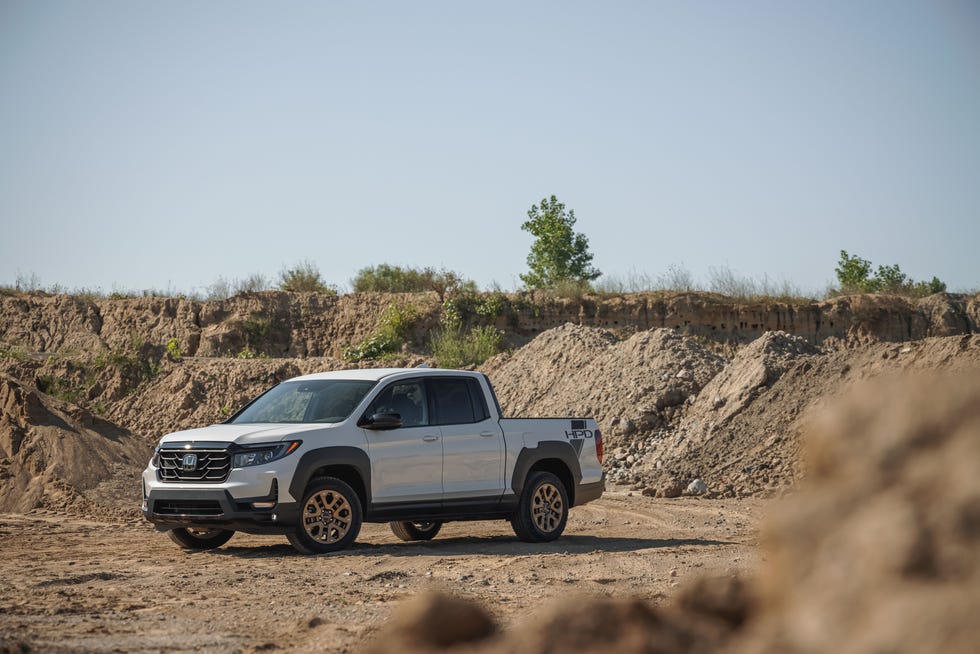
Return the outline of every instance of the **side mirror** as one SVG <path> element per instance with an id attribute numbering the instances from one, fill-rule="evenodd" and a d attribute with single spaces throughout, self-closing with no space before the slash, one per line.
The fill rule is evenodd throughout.
<path id="1" fill-rule="evenodd" d="M 366 429 L 379 430 L 389 430 L 399 428 L 403 425 L 400 414 L 396 413 L 376 413 L 366 419 L 361 421 L 360 426 Z"/>

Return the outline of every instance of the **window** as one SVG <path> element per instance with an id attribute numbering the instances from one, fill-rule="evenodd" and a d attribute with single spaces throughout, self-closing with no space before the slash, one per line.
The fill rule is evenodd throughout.
<path id="1" fill-rule="evenodd" d="M 470 393 L 470 387 L 466 378 L 438 378 L 429 380 L 432 386 L 438 420 L 436 424 L 461 424 L 477 422 Z"/>
<path id="2" fill-rule="evenodd" d="M 472 402 L 476 416 L 476 421 L 482 421 L 488 419 L 490 415 L 486 402 L 485 395 L 479 383 L 476 379 L 467 379 Z"/>
<path id="3" fill-rule="evenodd" d="M 372 404 L 367 412 L 368 416 L 378 413 L 397 413 L 401 418 L 403 426 L 407 427 L 428 425 L 428 410 L 424 383 L 419 380 L 407 380 L 394 383 L 385 389 Z"/>
<path id="4" fill-rule="evenodd" d="M 265 423 L 340 422 L 346 419 L 376 383 L 372 381 L 352 380 L 311 380 L 305 381 L 284 382 L 268 391 L 239 413 L 231 422 L 236 423 Z"/>

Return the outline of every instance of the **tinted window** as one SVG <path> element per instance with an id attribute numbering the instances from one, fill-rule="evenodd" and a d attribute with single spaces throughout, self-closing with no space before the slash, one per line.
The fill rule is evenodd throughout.
<path id="1" fill-rule="evenodd" d="M 419 380 L 408 380 L 395 383 L 386 388 L 371 405 L 367 412 L 368 416 L 378 413 L 397 413 L 401 418 L 403 425 L 407 427 L 424 425 L 428 424 L 427 416 L 428 410 L 424 383 Z"/>
<path id="2" fill-rule="evenodd" d="M 430 380 L 433 391 L 437 416 L 437 424 L 459 424 L 476 422 L 468 384 L 466 379 L 458 378 L 439 378 Z"/>
<path id="3" fill-rule="evenodd" d="M 472 402 L 476 416 L 476 421 L 481 421 L 491 417 L 488 409 L 483 391 L 476 379 L 467 379 Z"/>

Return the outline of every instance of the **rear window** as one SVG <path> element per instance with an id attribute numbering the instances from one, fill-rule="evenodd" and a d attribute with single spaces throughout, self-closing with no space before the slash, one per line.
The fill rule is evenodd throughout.
<path id="1" fill-rule="evenodd" d="M 437 422 L 434 424 L 461 424 L 478 422 L 474 408 L 468 380 L 464 378 L 437 378 L 430 380 L 436 412 Z"/>

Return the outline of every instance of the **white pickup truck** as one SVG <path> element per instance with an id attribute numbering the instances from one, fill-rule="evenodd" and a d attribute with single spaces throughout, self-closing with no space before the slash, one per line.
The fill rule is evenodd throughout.
<path id="1" fill-rule="evenodd" d="M 488 377 L 476 372 L 418 368 L 335 371 L 296 377 L 272 387 L 222 424 L 173 433 L 163 437 L 142 477 L 143 515 L 185 549 L 213 549 L 227 542 L 235 532 L 285 535 L 296 549 L 309 555 L 347 548 L 356 538 L 363 522 L 389 522 L 394 533 L 403 540 L 431 540 L 447 520 L 508 519 L 520 540 L 545 543 L 561 536 L 570 508 L 601 497 L 604 488 L 602 435 L 592 418 L 504 419 Z"/>

